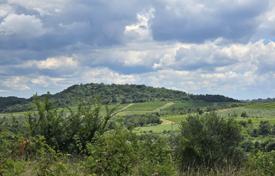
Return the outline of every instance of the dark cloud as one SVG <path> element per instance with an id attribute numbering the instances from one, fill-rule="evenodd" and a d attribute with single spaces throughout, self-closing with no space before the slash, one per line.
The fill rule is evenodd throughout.
<path id="1" fill-rule="evenodd" d="M 187 89 L 191 92 L 211 91 L 215 88 L 225 94 L 237 96 L 241 96 L 237 89 L 250 90 L 246 87 L 252 86 L 256 90 L 266 83 L 268 79 L 274 80 L 274 44 L 275 6 L 272 0 L 263 1 L 253 0 L 227 0 L 223 1 L 203 0 L 131 0 L 57 0 L 40 1 L 36 0 L 10 0 L 0 1 L 0 80 L 0 95 L 15 93 L 19 90 L 30 95 L 37 90 L 41 92 L 49 90 L 54 91 L 75 83 L 93 81 L 103 81 L 122 83 L 141 83 L 181 89 Z M 262 39 L 269 40 L 271 44 L 261 42 Z M 93 79 L 88 78 L 82 75 L 93 75 Z M 195 80 L 199 80 L 203 86 L 197 85 Z M 273 83 L 269 83 L 269 88 L 274 87 Z M 257 86 L 257 80 L 261 77 L 261 81 Z M 238 86 L 234 84 L 234 79 L 238 81 Z"/>
<path id="2" fill-rule="evenodd" d="M 168 40 L 173 40 L 187 42 L 201 42 L 221 37 L 229 40 L 238 41 L 248 41 L 254 33 L 261 21 L 256 18 L 263 14 L 268 8 L 269 1 L 261 2 L 263 1 L 253 1 L 241 4 L 240 1 L 222 1 L 225 3 L 219 3 L 211 1 L 191 1 L 187 0 L 186 3 L 179 1 L 170 8 L 167 8 L 167 4 L 163 4 L 156 12 L 155 20 L 153 22 L 153 29 L 154 39 L 163 41 Z M 202 9 L 196 9 L 196 5 Z"/>

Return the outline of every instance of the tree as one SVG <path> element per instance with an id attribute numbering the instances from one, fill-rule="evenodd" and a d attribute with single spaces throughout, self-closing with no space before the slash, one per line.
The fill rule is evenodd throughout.
<path id="1" fill-rule="evenodd" d="M 245 118 L 249 116 L 248 115 L 246 112 L 242 112 L 241 115 L 241 117 Z"/>
<path id="2" fill-rule="evenodd" d="M 239 147 L 239 143 L 241 142 L 242 138 L 241 134 L 240 129 L 237 122 L 232 119 L 225 119 L 218 116 L 214 113 L 208 113 L 203 116 L 192 116 L 188 117 L 186 121 L 182 122 L 180 130 L 180 134 L 177 136 L 175 152 L 175 156 L 180 170 L 183 171 L 189 168 L 197 168 L 202 166 L 207 168 L 222 167 L 227 164 L 238 165 L 242 162 L 243 154 Z"/>
<path id="3" fill-rule="evenodd" d="M 259 135 L 261 135 L 265 136 L 270 134 L 271 132 L 271 126 L 269 122 L 267 121 L 261 121 L 259 125 L 259 130 L 258 131 Z"/>
<path id="4" fill-rule="evenodd" d="M 42 101 L 36 97 L 34 98 L 37 111 L 33 113 L 28 115 L 28 124 L 31 136 L 41 136 L 45 137 L 46 142 L 56 150 L 65 151 L 71 153 L 81 153 L 86 152 L 86 145 L 91 142 L 93 142 L 94 138 L 97 134 L 101 135 L 102 134 L 109 129 L 109 123 L 111 119 L 116 113 L 116 107 L 109 109 L 108 106 L 105 106 L 105 113 L 102 113 L 102 107 L 98 100 L 91 104 L 89 103 L 83 103 L 79 105 L 77 110 L 75 111 L 69 108 L 67 111 L 63 110 L 58 110 L 53 108 L 49 99 L 47 95 L 43 101 Z"/>

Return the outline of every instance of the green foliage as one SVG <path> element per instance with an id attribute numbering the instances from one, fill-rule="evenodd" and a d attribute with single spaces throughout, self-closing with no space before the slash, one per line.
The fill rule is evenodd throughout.
<path id="1" fill-rule="evenodd" d="M 55 109 L 52 109 L 48 97 L 45 97 L 43 102 L 36 98 L 35 103 L 37 110 L 34 114 L 29 114 L 28 121 L 28 125 L 32 136 L 41 136 L 45 137 L 46 143 L 58 150 L 71 153 L 81 153 L 86 152 L 86 144 L 92 142 L 94 138 L 97 133 L 101 134 L 108 130 L 109 121 L 115 114 L 115 108 L 109 109 L 107 105 L 104 114 L 100 113 L 102 108 L 100 104 L 96 102 L 95 104 L 83 104 L 79 105 L 78 109 L 75 113 L 73 110 L 69 109 L 69 111 L 59 111 Z"/>
<path id="2" fill-rule="evenodd" d="M 98 137 L 95 143 L 89 145 L 88 147 L 90 156 L 87 159 L 86 163 L 86 167 L 90 174 L 103 175 L 101 176 L 118 175 L 135 175 L 137 176 L 142 175 L 146 176 L 157 175 L 175 175 L 176 173 L 173 163 L 171 149 L 166 139 L 155 135 L 146 135 L 138 136 L 131 132 L 126 129 L 121 128 L 109 131 Z"/>
<path id="3" fill-rule="evenodd" d="M 133 172 L 132 168 L 134 167 L 137 159 L 136 150 L 135 152 L 136 141 L 132 138 L 135 138 L 133 134 L 124 129 L 120 129 L 118 130 L 112 130 L 104 134 L 97 139 L 95 144 L 88 145 L 88 149 L 90 155 L 87 160 L 86 167 L 89 169 L 90 173 L 94 173 L 97 175 L 107 176 L 111 175 L 116 176 L 131 175 Z"/>
<path id="4" fill-rule="evenodd" d="M 239 143 L 241 142 L 242 138 L 239 127 L 236 121 L 229 119 L 225 119 L 218 116 L 214 113 L 209 113 L 202 116 L 191 116 L 186 119 L 186 121 L 182 122 L 181 131 L 176 140 L 176 145 L 175 154 L 180 170 L 185 170 L 191 167 L 211 167 L 209 168 L 218 167 L 222 167 L 228 164 L 233 165 L 238 165 L 242 163 L 243 155 L 239 147 Z"/>
<path id="5" fill-rule="evenodd" d="M 28 102 L 27 99 L 14 97 L 0 97 L 0 112 L 10 111 L 9 107 L 13 106 L 14 105 L 19 105 L 15 107 L 17 107 L 17 111 L 23 111 L 25 106 L 23 105 L 26 104 Z M 12 109 L 12 111 L 14 110 L 16 109 Z"/>
<path id="6" fill-rule="evenodd" d="M 242 112 L 241 114 L 241 118 L 242 117 L 244 118 L 249 117 L 247 113 L 246 112 Z"/>
<path id="7" fill-rule="evenodd" d="M 267 121 L 261 121 L 259 125 L 259 127 L 258 131 L 259 135 L 261 135 L 265 136 L 271 133 L 271 124 Z"/>
<path id="8" fill-rule="evenodd" d="M 124 124 L 127 128 L 140 127 L 148 125 L 156 125 L 161 123 L 160 116 L 158 113 L 151 113 L 153 114 L 137 115 L 129 115 L 124 117 Z"/>
<path id="9" fill-rule="evenodd" d="M 147 176 L 158 175 L 162 176 L 163 175 L 170 175 L 168 176 L 176 175 L 176 171 L 172 157 L 172 150 L 168 140 L 166 137 L 162 137 L 158 135 L 150 134 L 144 134 L 146 135 L 142 135 L 139 137 L 138 150 L 139 162 L 137 165 L 136 175 L 142 175 Z"/>
<path id="10" fill-rule="evenodd" d="M 9 131 L 1 131 L 0 134 L 0 163 L 4 162 L 8 158 L 13 156 L 17 154 L 15 152 L 17 148 L 18 139 L 19 141 L 18 136 L 17 136 L 13 133 Z"/>
<path id="11" fill-rule="evenodd" d="M 3 176 L 18 176 L 22 174 L 24 172 L 25 168 L 25 162 L 16 160 L 8 159 L 6 160 L 2 163 L 0 165 L 0 175 Z"/>
<path id="12" fill-rule="evenodd" d="M 274 151 L 275 147 L 274 138 L 275 127 L 272 118 L 275 110 L 266 107 L 264 111 L 251 109 L 245 106 L 219 110 L 219 108 L 228 108 L 232 103 L 214 103 L 220 97 L 210 97 L 200 96 L 201 100 L 191 96 L 180 93 L 173 93 L 169 90 L 149 88 L 144 86 L 122 85 L 92 85 L 75 86 L 57 95 L 44 95 L 40 97 L 35 96 L 31 98 L 35 106 L 35 110 L 28 114 L 26 118 L 21 118 L 24 113 L 11 115 L 5 114 L 6 118 L 0 117 L 0 175 L 47 176 L 91 176 L 100 175 L 165 176 L 183 175 L 226 176 L 230 175 L 241 176 L 249 176 L 274 175 Z M 135 104 L 124 105 L 120 107 L 122 112 L 118 114 L 120 118 L 112 118 L 117 114 L 116 105 L 102 106 L 101 102 L 144 102 Z M 80 102 L 82 97 L 88 97 L 77 107 L 60 109 L 59 107 Z M 95 94 L 104 94 L 102 101 L 89 102 Z M 168 100 L 176 96 L 183 98 L 179 101 L 168 102 L 159 100 Z M 218 111 L 224 118 L 208 112 L 214 110 Z M 249 117 L 245 119 L 241 112 L 246 112 Z M 173 115 L 171 114 L 191 114 L 187 119 L 187 115 Z M 236 117 L 237 122 L 227 117 Z M 244 151 L 248 160 L 244 160 Z M 180 128 L 178 124 L 183 121 Z M 155 91 L 160 94 L 151 93 Z M 139 126 L 131 131 L 135 126 Z M 124 128 L 123 125 L 130 128 Z"/>
<path id="13" fill-rule="evenodd" d="M 96 97 L 101 97 L 101 103 L 133 103 L 155 101 L 177 101 L 190 100 L 208 102 L 236 102 L 236 100 L 226 97 L 218 95 L 191 95 L 184 92 L 162 88 L 158 88 L 148 87 L 144 85 L 121 85 L 111 84 L 113 85 L 97 84 L 92 83 L 90 84 L 80 85 L 76 85 L 72 86 L 61 92 L 53 95 L 43 95 L 39 98 L 43 98 L 48 96 L 50 101 L 54 104 L 55 107 L 65 107 L 78 104 L 84 101 L 88 102 L 92 100 Z M 0 112 L 14 112 L 30 110 L 32 101 L 36 97 L 32 97 L 28 99 L 22 99 L 14 97 L 0 98 Z"/>
<path id="14" fill-rule="evenodd" d="M 256 170 L 258 170 L 263 174 L 261 175 L 268 176 L 274 176 L 275 174 L 275 151 L 271 151 L 273 152 L 258 152 L 254 154 L 250 157 L 250 167 L 251 167 Z"/>

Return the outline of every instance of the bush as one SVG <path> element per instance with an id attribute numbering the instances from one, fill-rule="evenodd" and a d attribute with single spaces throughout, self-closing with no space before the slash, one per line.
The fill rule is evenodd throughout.
<path id="1" fill-rule="evenodd" d="M 149 134 L 138 136 L 134 134 L 126 129 L 116 129 L 107 132 L 101 136 L 98 137 L 95 143 L 88 145 L 89 152 L 89 156 L 86 161 L 85 165 L 88 171 L 88 173 L 93 174 L 105 176 L 114 175 L 112 176 L 121 175 L 130 175 L 137 176 L 141 175 L 145 176 L 160 175 L 167 175 L 172 176 L 176 174 L 176 172 L 173 164 L 172 155 L 171 149 L 166 138 L 163 138 L 157 135 Z"/>
<path id="2" fill-rule="evenodd" d="M 18 176 L 22 174 L 25 168 L 25 162 L 21 161 L 11 160 L 13 159 L 8 159 L 6 160 L 2 163 L 0 163 L 0 175 L 3 176 Z"/>
<path id="3" fill-rule="evenodd" d="M 241 142 L 242 138 L 239 127 L 237 122 L 231 119 L 226 119 L 219 117 L 214 113 L 209 113 L 202 116 L 192 116 L 188 117 L 186 121 L 181 123 L 181 129 L 180 133 L 177 137 L 175 152 L 175 156 L 180 170 L 183 171 L 189 168 L 205 167 L 208 168 L 223 167 L 228 164 L 236 165 L 236 166 L 240 165 L 244 157 L 243 153 L 239 147 L 239 143 Z"/>
<path id="4" fill-rule="evenodd" d="M 256 170 L 259 170 L 265 176 L 274 176 L 275 174 L 275 151 L 271 151 L 273 152 L 258 152 L 250 157 L 250 167 L 251 167 Z"/>
<path id="5" fill-rule="evenodd" d="M 246 112 L 242 112 L 241 114 L 241 118 L 242 117 L 244 118 L 249 117 L 247 113 Z"/>
<path id="6" fill-rule="evenodd" d="M 272 141 L 269 141 L 265 147 L 265 150 L 268 152 L 275 150 L 275 141 L 274 140 L 270 140 Z M 274 162 L 274 164 L 275 164 L 275 163 Z"/>
<path id="7" fill-rule="evenodd" d="M 124 118 L 124 124 L 127 128 L 140 127 L 148 125 L 154 125 L 159 124 L 161 123 L 160 116 L 158 113 L 151 113 L 153 114 L 137 115 L 129 115 Z"/>
<path id="8" fill-rule="evenodd" d="M 152 134 L 146 134 L 144 135 L 139 137 L 138 147 L 138 151 L 139 161 L 136 175 L 150 176 L 154 175 L 159 176 L 163 176 L 167 175 L 171 176 L 176 175 L 176 171 L 174 165 L 172 157 L 172 150 L 169 144 L 169 142 L 167 138 Z"/>
<path id="9" fill-rule="evenodd" d="M 259 135 L 267 136 L 268 135 L 271 133 L 271 124 L 267 121 L 261 121 L 259 125 L 259 130 L 258 131 Z"/>
<path id="10" fill-rule="evenodd" d="M 68 111 L 59 111 L 52 108 L 48 98 L 47 95 L 42 103 L 38 98 L 34 98 L 37 110 L 38 111 L 28 115 L 28 123 L 29 129 L 31 136 L 44 136 L 46 143 L 55 149 L 60 151 L 72 153 L 86 153 L 86 145 L 94 140 L 94 138 L 97 133 L 102 134 L 109 129 L 110 120 L 115 114 L 116 108 L 110 109 L 106 105 L 105 114 L 101 113 L 102 106 L 97 101 L 93 104 L 80 104 L 76 112 L 68 108 Z"/>
<path id="11" fill-rule="evenodd" d="M 135 148 L 136 144 L 137 145 L 133 134 L 124 129 L 120 129 L 118 130 L 112 130 L 100 136 L 94 144 L 88 144 L 88 150 L 90 155 L 86 162 L 86 167 L 90 173 L 103 176 L 107 176 L 111 175 L 116 176 L 130 175 L 134 172 L 132 168 L 135 166 L 137 160 L 137 156 Z"/>

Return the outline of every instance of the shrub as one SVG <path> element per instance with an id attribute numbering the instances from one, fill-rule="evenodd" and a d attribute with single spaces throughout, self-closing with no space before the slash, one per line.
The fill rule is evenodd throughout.
<path id="1" fill-rule="evenodd" d="M 80 104 L 76 112 L 68 108 L 68 111 L 59 111 L 52 108 L 50 103 L 48 97 L 46 96 L 43 102 L 35 98 L 35 104 L 37 108 L 37 112 L 28 115 L 28 124 L 31 136 L 41 136 L 45 137 L 46 143 L 55 149 L 60 151 L 72 153 L 86 153 L 86 145 L 94 140 L 94 138 L 97 133 L 102 134 L 109 129 L 109 123 L 111 119 L 115 114 L 116 107 L 111 109 L 106 106 L 105 113 L 101 113 L 102 106 L 97 101 L 93 104 L 84 103 Z"/>
<path id="2" fill-rule="evenodd" d="M 259 125 L 259 130 L 258 131 L 259 135 L 261 135 L 265 136 L 270 134 L 271 132 L 271 126 L 269 122 L 267 121 L 261 121 Z"/>
<path id="3" fill-rule="evenodd" d="M 0 163 L 0 175 L 3 176 L 18 176 L 22 174 L 25 168 L 25 162 L 23 161 L 8 159 L 6 160 L 2 163 Z"/>
<path id="4" fill-rule="evenodd" d="M 268 152 L 275 150 L 275 141 L 274 140 L 270 140 L 272 141 L 269 141 L 265 147 L 265 150 Z M 274 164 L 275 164 L 275 163 L 274 162 Z"/>
<path id="5" fill-rule="evenodd" d="M 250 163 L 249 161 L 250 167 L 251 167 L 256 170 L 259 170 L 265 176 L 274 176 L 275 174 L 275 151 L 271 151 L 273 152 L 258 152 L 250 157 Z"/>
<path id="6" fill-rule="evenodd" d="M 228 164 L 230 164 L 238 166 L 242 161 L 244 156 L 242 152 L 239 147 L 239 143 L 241 142 L 242 138 L 239 127 L 237 122 L 232 119 L 226 119 L 219 117 L 214 113 L 209 113 L 202 116 L 192 116 L 188 117 L 186 121 L 181 123 L 181 129 L 180 133 L 177 137 L 175 152 L 175 156 L 180 170 L 182 171 L 190 168 L 205 167 L 209 168 L 222 167 Z"/>
<path id="7" fill-rule="evenodd" d="M 158 113 L 151 113 L 153 114 L 137 115 L 129 115 L 124 118 L 124 124 L 127 128 L 140 127 L 148 125 L 154 125 L 159 124 L 161 123 L 160 116 Z"/>
<path id="8" fill-rule="evenodd" d="M 249 117 L 247 113 L 246 112 L 242 112 L 241 114 L 241 118 L 242 117 L 244 118 Z"/>
<path id="9" fill-rule="evenodd" d="M 172 150 L 169 144 L 168 138 L 153 134 L 146 134 L 141 136 L 140 135 L 138 142 L 138 152 L 139 162 L 138 162 L 136 175 L 141 175 L 148 176 L 157 175 L 155 176 L 162 175 L 167 175 L 171 176 L 176 175 L 176 171 L 174 165 L 172 157 Z"/>
<path id="10" fill-rule="evenodd" d="M 98 175 L 107 176 L 111 175 L 116 176 L 130 175 L 133 171 L 132 169 L 135 165 L 137 158 L 135 149 L 136 143 L 134 139 L 133 141 L 134 136 L 133 134 L 124 129 L 120 129 L 116 130 L 112 130 L 98 137 L 98 138 L 94 144 L 89 144 L 88 146 L 89 156 L 86 162 L 86 167 L 92 175 L 92 173 Z"/>

